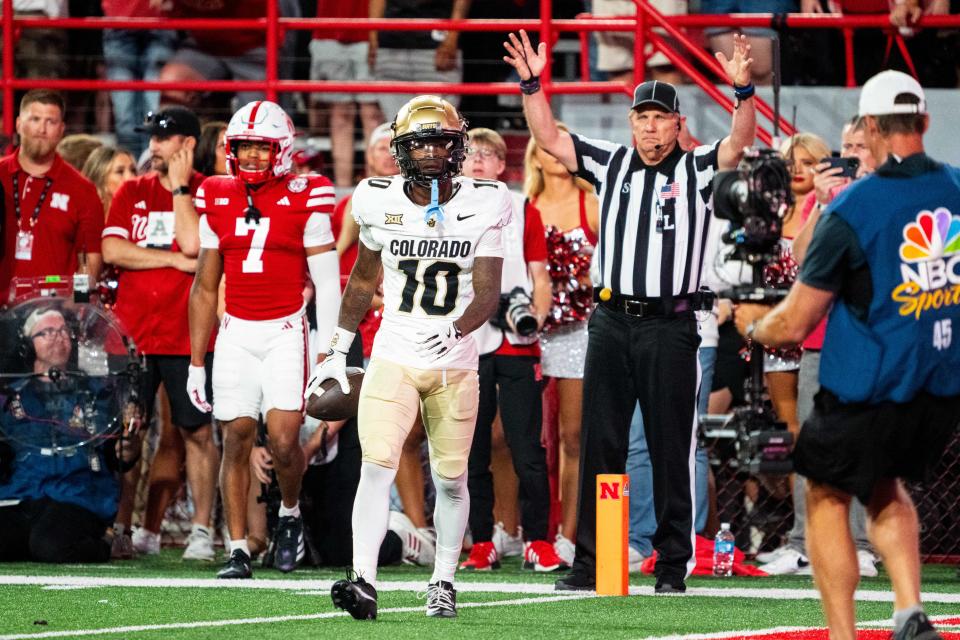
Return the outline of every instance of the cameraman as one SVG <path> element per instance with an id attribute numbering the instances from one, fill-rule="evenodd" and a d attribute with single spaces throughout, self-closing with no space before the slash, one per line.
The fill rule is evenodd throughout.
<path id="1" fill-rule="evenodd" d="M 36 309 L 28 315 L 20 330 L 32 375 L 11 384 L 0 421 L 0 430 L 9 440 L 0 437 L 0 461 L 0 555 L 0 561 L 79 562 L 105 562 L 110 559 L 111 543 L 106 531 L 116 512 L 119 495 L 119 482 L 115 472 L 130 469 L 138 456 L 139 438 L 125 437 L 114 445 L 113 438 L 94 450 L 78 446 L 75 452 L 44 453 L 55 437 L 60 446 L 81 445 L 90 435 L 82 425 L 76 430 L 71 421 L 92 402 L 94 411 L 107 415 L 118 411 L 113 390 L 98 384 L 97 380 L 55 376 L 50 370 L 66 371 L 73 352 L 73 335 L 61 311 L 49 307 Z"/>
<path id="2" fill-rule="evenodd" d="M 951 266 L 944 260 L 960 250 L 952 212 L 960 211 L 960 170 L 937 162 L 924 153 L 923 136 L 929 123 L 923 89 L 914 79 L 898 71 L 885 71 L 868 80 L 860 93 L 859 114 L 865 121 L 866 141 L 875 157 L 890 156 L 873 174 L 851 185 L 829 205 L 814 233 L 798 279 L 786 299 L 766 315 L 763 307 L 740 305 L 736 322 L 750 337 L 772 347 L 801 342 L 824 316 L 829 316 L 820 364 L 821 389 L 816 396 L 813 413 L 802 427 L 794 453 L 796 470 L 807 478 L 807 526 L 809 551 L 832 640 L 855 639 L 854 593 L 858 580 L 856 551 L 849 527 L 850 501 L 855 496 L 865 504 L 870 522 L 869 535 L 890 574 L 895 594 L 894 639 L 939 638 L 920 605 L 919 526 L 914 505 L 899 478 L 920 479 L 933 467 L 956 427 L 960 413 L 960 343 L 952 341 L 953 320 L 960 322 L 960 307 L 955 302 L 956 286 L 946 278 Z"/>
<path id="3" fill-rule="evenodd" d="M 476 339 L 480 353 L 479 368 L 480 398 L 476 425 L 468 465 L 468 487 L 471 498 L 469 522 L 473 545 L 470 556 L 461 566 L 466 569 L 485 570 L 499 567 L 498 553 L 493 543 L 493 480 L 491 472 L 491 428 L 499 406 L 502 425 L 518 478 L 524 543 L 524 566 L 542 571 L 566 568 L 547 539 L 550 499 L 545 450 L 541 444 L 542 419 L 540 353 L 537 335 L 551 306 L 551 282 L 546 269 L 547 254 L 544 228 L 538 211 L 518 194 L 513 194 L 514 213 L 510 223 L 502 229 L 504 260 L 501 284 L 501 304 L 498 316 L 477 330 Z M 505 169 L 506 144 L 499 134 L 490 129 L 478 128 L 468 132 L 469 146 L 464 164 L 464 176 L 496 181 Z"/>

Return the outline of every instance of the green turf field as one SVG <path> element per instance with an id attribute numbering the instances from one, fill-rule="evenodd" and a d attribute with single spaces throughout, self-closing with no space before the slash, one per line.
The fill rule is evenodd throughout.
<path id="1" fill-rule="evenodd" d="M 219 582 L 212 579 L 216 565 L 181 562 L 178 550 L 165 550 L 160 557 L 101 565 L 59 566 L 28 564 L 0 564 L 0 638 L 61 637 L 152 638 L 159 640 L 210 638 L 281 638 L 285 640 L 344 637 L 423 640 L 427 638 L 559 638 L 633 639 L 719 633 L 770 629 L 765 638 L 822 637 L 805 630 L 798 636 L 784 627 L 822 627 L 820 610 L 810 577 L 689 579 L 687 596 L 652 596 L 653 577 L 636 576 L 632 581 L 639 595 L 617 599 L 552 592 L 553 576 L 521 571 L 516 561 L 507 561 L 501 571 L 482 574 L 458 573 L 458 620 L 428 620 L 423 613 L 424 601 L 417 596 L 429 577 L 429 571 L 413 567 L 392 567 L 381 570 L 380 617 L 376 622 L 357 622 L 332 607 L 328 593 L 330 583 L 343 573 L 303 569 L 285 576 L 273 570 L 255 569 L 255 581 Z M 927 566 L 924 572 L 924 592 L 929 594 L 927 610 L 931 615 L 955 616 L 958 622 L 946 621 L 947 637 L 960 638 L 960 607 L 960 583 L 953 567 Z M 880 578 L 864 580 L 857 618 L 880 630 L 891 613 L 889 586 L 882 572 Z"/>

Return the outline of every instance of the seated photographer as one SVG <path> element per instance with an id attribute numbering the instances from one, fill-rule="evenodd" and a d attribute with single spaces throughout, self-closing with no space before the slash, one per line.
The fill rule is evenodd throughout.
<path id="1" fill-rule="evenodd" d="M 544 228 L 538 211 L 519 194 L 514 194 L 512 220 L 503 230 L 504 260 L 501 283 L 501 304 L 497 315 L 475 333 L 480 354 L 479 365 L 480 398 L 476 424 L 468 465 L 468 486 L 471 498 L 469 522 L 473 543 L 469 558 L 461 565 L 463 569 L 484 570 L 499 568 L 498 550 L 494 546 L 494 496 L 491 469 L 491 428 L 499 408 L 504 434 L 511 453 L 518 480 L 524 543 L 524 568 L 551 571 L 568 568 L 547 540 L 550 499 L 545 450 L 541 444 L 542 415 L 540 353 L 537 335 L 551 306 L 551 282 L 546 269 L 547 253 Z M 463 170 L 465 176 L 486 180 L 497 180 L 505 169 L 506 144 L 499 134 L 489 129 L 477 128 L 468 132 L 469 146 Z"/>
<path id="2" fill-rule="evenodd" d="M 4 410 L 0 418 L 0 523 L 0 561 L 81 562 L 104 562 L 110 559 L 111 541 L 107 530 L 117 510 L 119 483 L 116 472 L 132 466 L 139 454 L 138 436 L 106 437 L 95 421 L 122 414 L 115 387 L 101 378 L 78 376 L 69 372 L 74 339 L 63 313 L 47 306 L 30 312 L 20 329 L 23 351 L 31 365 L 31 371 L 5 388 Z M 98 435 L 103 443 L 97 446 L 82 446 Z"/>
<path id="3" fill-rule="evenodd" d="M 960 413 L 960 343 L 952 342 L 953 321 L 960 321 L 954 272 L 960 240 L 953 212 L 960 211 L 960 169 L 936 161 L 925 153 L 923 137 L 930 125 L 924 91 L 916 80 L 902 72 L 884 71 L 863 84 L 858 111 L 865 122 L 865 141 L 875 158 L 888 157 L 873 174 L 853 184 L 831 202 L 813 234 L 798 279 L 786 299 L 772 310 L 755 305 L 740 305 L 736 313 L 737 327 L 767 347 L 798 343 L 813 331 L 822 318 L 828 317 L 819 370 L 819 388 L 810 418 L 804 422 L 793 454 L 796 471 L 807 478 L 807 546 L 832 640 L 853 640 L 856 636 L 855 592 L 859 578 L 856 549 L 849 525 L 850 504 L 854 496 L 867 506 L 868 534 L 891 577 L 894 593 L 893 640 L 940 639 L 921 605 L 918 513 L 903 480 L 923 480 L 937 463 L 958 424 Z"/>

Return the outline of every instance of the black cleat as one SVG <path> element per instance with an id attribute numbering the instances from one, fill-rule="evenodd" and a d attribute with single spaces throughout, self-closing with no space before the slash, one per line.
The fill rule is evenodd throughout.
<path id="1" fill-rule="evenodd" d="M 230 556 L 224 566 L 217 574 L 217 579 L 248 579 L 252 578 L 251 560 L 249 555 L 240 549 L 235 549 Z"/>
<path id="2" fill-rule="evenodd" d="M 943 640 L 942 636 L 935 629 L 924 612 L 920 611 L 911 615 L 901 629 L 892 635 L 892 640 Z"/>
<path id="3" fill-rule="evenodd" d="M 655 594 L 681 594 L 686 592 L 686 586 L 684 580 L 682 578 L 669 581 L 658 579 L 654 589 Z"/>
<path id="4" fill-rule="evenodd" d="M 427 600 L 426 615 L 429 617 L 453 618 L 457 617 L 456 604 L 456 591 L 451 583 L 441 580 L 436 583 L 428 584 L 427 591 Z"/>
<path id="5" fill-rule="evenodd" d="M 354 619 L 363 620 L 374 620 L 377 616 L 377 593 L 375 588 L 361 577 L 357 577 L 355 581 L 348 578 L 335 582 L 331 589 L 331 598 L 335 606 L 348 612 Z"/>
<path id="6" fill-rule="evenodd" d="M 303 534 L 303 525 L 301 517 L 286 516 L 279 518 L 276 536 L 277 541 L 274 565 L 280 572 L 288 573 L 295 570 L 305 555 L 305 546 Z"/>
<path id="7" fill-rule="evenodd" d="M 592 577 L 579 571 L 573 570 L 564 577 L 555 582 L 555 591 L 594 591 L 596 587 L 595 579 Z"/>

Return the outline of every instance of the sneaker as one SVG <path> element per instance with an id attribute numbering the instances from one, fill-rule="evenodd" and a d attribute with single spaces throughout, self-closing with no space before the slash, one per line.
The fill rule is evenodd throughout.
<path id="1" fill-rule="evenodd" d="M 132 540 L 130 535 L 126 533 L 120 533 L 114 537 L 111 543 L 111 559 L 123 560 L 132 559 L 136 556 Z"/>
<path id="2" fill-rule="evenodd" d="M 646 558 L 639 550 L 631 546 L 628 549 L 628 569 L 629 573 L 640 573 L 642 565 Z"/>
<path id="3" fill-rule="evenodd" d="M 405 514 L 391 510 L 388 521 L 388 528 L 400 537 L 403 545 L 402 556 L 402 561 L 406 564 L 422 566 L 428 566 L 434 564 L 435 554 L 435 544 L 428 536 L 421 532 Z"/>
<path id="4" fill-rule="evenodd" d="M 755 558 L 758 563 L 765 564 L 773 562 L 785 553 L 792 550 L 792 547 L 785 545 L 777 548 L 772 551 L 758 553 Z"/>
<path id="5" fill-rule="evenodd" d="M 247 579 L 252 578 L 251 558 L 241 549 L 234 549 L 224 566 L 217 574 L 217 579 Z"/>
<path id="6" fill-rule="evenodd" d="M 655 594 L 663 595 L 664 594 L 681 594 L 686 592 L 686 586 L 683 578 L 670 580 L 671 579 L 662 579 L 658 578 L 654 590 Z"/>
<path id="7" fill-rule="evenodd" d="M 594 577 L 578 571 L 573 570 L 566 576 L 556 581 L 555 586 L 555 591 L 592 591 L 596 589 L 596 586 Z"/>
<path id="8" fill-rule="evenodd" d="M 210 531 L 205 527 L 194 526 L 187 540 L 187 545 L 182 557 L 185 560 L 214 561 L 216 556 Z"/>
<path id="9" fill-rule="evenodd" d="M 460 565 L 460 569 L 478 571 L 487 571 L 495 569 L 500 569 L 501 566 L 497 550 L 493 542 L 475 542 L 467 559 Z"/>
<path id="10" fill-rule="evenodd" d="M 426 613 L 427 617 L 453 618 L 457 617 L 456 604 L 456 591 L 451 583 L 441 580 L 436 583 L 428 584 L 427 591 L 427 600 Z"/>
<path id="11" fill-rule="evenodd" d="M 276 535 L 276 553 L 274 564 L 277 569 L 284 573 L 293 572 L 305 555 L 305 545 L 303 535 L 302 517 L 289 516 L 279 517 Z"/>
<path id="12" fill-rule="evenodd" d="M 138 527 L 132 534 L 131 539 L 134 550 L 141 555 L 156 555 L 160 553 L 160 546 L 161 534 L 151 532 L 142 527 Z"/>
<path id="13" fill-rule="evenodd" d="M 878 559 L 873 553 L 865 549 L 861 549 L 857 551 L 857 556 L 860 575 L 862 577 L 878 577 L 878 570 L 876 566 Z"/>
<path id="14" fill-rule="evenodd" d="M 943 640 L 942 636 L 938 633 L 929 620 L 924 612 L 920 611 L 910 616 L 901 629 L 892 635 L 892 640 Z"/>
<path id="15" fill-rule="evenodd" d="M 377 593 L 375 588 L 361 577 L 358 577 L 354 580 L 349 578 L 340 580 L 334 583 L 331 589 L 331 596 L 333 603 L 336 607 L 346 611 L 356 620 L 374 620 L 377 616 Z"/>
<path id="16" fill-rule="evenodd" d="M 525 543 L 524 548 L 524 556 L 523 569 L 532 569 L 537 572 L 549 572 L 569 569 L 570 565 L 562 560 L 556 552 L 554 546 L 544 540 L 538 540 Z"/>
<path id="17" fill-rule="evenodd" d="M 553 546 L 556 553 L 568 566 L 572 566 L 573 564 L 575 553 L 575 546 L 573 542 L 559 533 L 557 533 Z"/>
<path id="18" fill-rule="evenodd" d="M 500 557 L 518 557 L 524 554 L 525 550 L 524 542 L 521 536 L 511 536 L 506 530 L 502 522 L 497 522 L 493 530 L 492 540 L 497 552 Z"/>
<path id="19" fill-rule="evenodd" d="M 759 569 L 770 575 L 790 575 L 797 574 L 802 569 L 807 569 L 810 564 L 808 558 L 800 552 L 791 548 L 783 552 L 774 560 L 760 566 Z"/>

